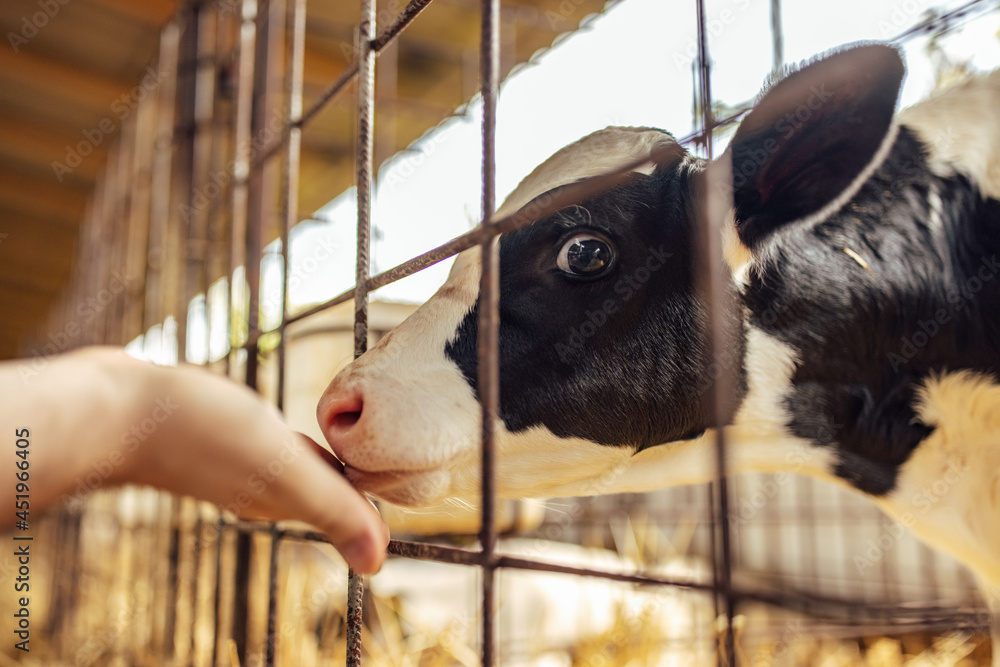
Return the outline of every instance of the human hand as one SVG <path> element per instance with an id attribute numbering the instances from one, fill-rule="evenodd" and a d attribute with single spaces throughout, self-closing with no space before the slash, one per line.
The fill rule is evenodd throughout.
<path id="1" fill-rule="evenodd" d="M 389 531 L 371 504 L 348 484 L 337 459 L 310 439 L 289 429 L 276 409 L 246 387 L 192 367 L 166 368 L 135 360 L 112 348 L 90 348 L 53 358 L 21 391 L 12 361 L 0 365 L 4 402 L 13 408 L 2 417 L 4 432 L 23 427 L 32 428 L 32 510 L 42 510 L 73 489 L 73 485 L 102 462 L 107 484 L 144 483 L 212 502 L 244 518 L 295 519 L 311 523 L 327 535 L 352 567 L 361 572 L 376 572 L 384 560 Z"/>

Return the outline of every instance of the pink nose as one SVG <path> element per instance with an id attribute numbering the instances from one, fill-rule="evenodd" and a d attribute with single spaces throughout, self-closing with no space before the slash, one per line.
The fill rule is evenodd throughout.
<path id="1" fill-rule="evenodd" d="M 363 416 L 363 398 L 360 391 L 353 389 L 343 389 L 333 388 L 328 394 L 324 396 L 319 405 L 319 422 L 328 442 L 336 455 L 343 463 L 350 463 L 345 458 L 349 444 L 352 438 L 352 432 L 356 438 L 358 425 Z"/>

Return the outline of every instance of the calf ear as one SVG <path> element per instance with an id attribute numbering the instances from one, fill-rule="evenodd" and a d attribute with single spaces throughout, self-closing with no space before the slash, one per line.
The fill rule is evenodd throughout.
<path id="1" fill-rule="evenodd" d="M 837 52 L 795 71 L 771 86 L 742 122 L 730 146 L 732 160 L 733 192 L 738 235 L 743 243 L 752 250 L 776 228 L 818 212 L 825 207 L 843 205 L 836 200 L 852 194 L 847 191 L 873 161 L 891 129 L 892 118 L 905 69 L 898 51 L 886 45 L 869 44 Z"/>

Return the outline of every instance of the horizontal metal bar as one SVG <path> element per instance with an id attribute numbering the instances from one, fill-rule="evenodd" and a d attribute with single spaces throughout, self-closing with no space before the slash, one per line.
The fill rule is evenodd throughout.
<path id="1" fill-rule="evenodd" d="M 732 591 L 733 597 L 741 601 L 756 602 L 800 612 L 813 617 L 838 621 L 832 610 L 840 610 L 845 622 L 860 624 L 891 618 L 912 619 L 898 623 L 923 624 L 932 627 L 951 627 L 988 628 L 988 620 L 979 619 L 986 612 L 944 605 L 928 604 L 867 603 L 859 610 L 856 600 L 832 598 L 795 591 L 781 593 L 747 590 L 734 586 Z M 563 565 L 500 554 L 494 562 L 497 567 L 512 569 L 597 578 L 636 585 L 681 588 L 707 594 L 715 594 L 716 588 L 712 584 L 657 577 L 644 574 L 633 574 Z M 483 566 L 483 552 L 422 542 L 390 540 L 387 551 L 390 555 L 447 564 L 467 566 Z M 275 534 L 282 539 L 334 544 L 326 534 L 312 530 L 279 527 Z M 232 524 L 225 522 L 223 528 L 231 526 L 244 533 L 271 533 L 272 524 L 240 520 Z M 827 614 L 817 613 L 825 609 Z"/>
<path id="2" fill-rule="evenodd" d="M 431 250 L 372 277 L 368 281 L 368 291 L 370 292 L 402 279 L 476 245 L 480 245 L 492 237 L 518 229 L 555 213 L 562 209 L 612 188 L 618 184 L 639 166 L 653 162 L 661 165 L 682 159 L 684 154 L 673 144 L 641 158 L 632 161 L 617 169 L 567 185 L 539 196 L 514 213 L 481 224 L 475 228 Z M 290 324 L 352 299 L 356 288 L 353 287 L 329 300 L 289 316 L 286 324 Z"/>
<path id="3" fill-rule="evenodd" d="M 903 43 L 922 34 L 933 32 L 939 27 L 944 28 L 946 33 L 951 27 L 950 22 L 955 19 L 961 18 L 973 10 L 982 7 L 988 11 L 1000 7 L 1000 3 L 995 0 L 988 2 L 984 0 L 970 0 L 969 2 L 939 16 L 933 16 L 905 30 L 888 41 L 895 43 Z"/>

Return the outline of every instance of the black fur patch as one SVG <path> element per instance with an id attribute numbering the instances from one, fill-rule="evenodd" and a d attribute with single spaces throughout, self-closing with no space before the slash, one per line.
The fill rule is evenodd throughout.
<path id="1" fill-rule="evenodd" d="M 753 272 L 745 299 L 752 312 L 751 322 L 795 348 L 801 361 L 792 379 L 794 390 L 786 403 L 793 417 L 789 428 L 797 435 L 839 449 L 837 474 L 863 491 L 877 495 L 892 491 L 899 468 L 932 429 L 918 422 L 913 408 L 917 386 L 930 374 L 966 368 L 1000 374 L 1000 203 L 984 199 L 964 176 L 942 179 L 929 172 L 923 148 L 904 126 L 888 158 L 845 207 L 825 221 L 806 227 L 794 223 L 779 231 L 758 250 L 759 272 Z M 932 224 L 931 192 L 939 194 L 943 207 L 939 226 Z M 859 255 L 868 268 L 848 253 Z"/>
<path id="2" fill-rule="evenodd" d="M 560 437 L 581 437 L 606 445 L 643 448 L 696 436 L 712 425 L 705 398 L 711 390 L 702 333 L 703 319 L 691 278 L 692 180 L 699 167 L 695 162 L 665 168 L 650 176 L 636 173 L 623 184 L 583 204 L 501 237 L 500 412 L 507 429 L 516 432 L 541 424 Z M 582 280 L 563 274 L 556 266 L 557 252 L 570 236 L 585 231 L 598 231 L 614 243 L 617 255 L 610 272 L 597 280 Z M 476 387 L 477 308 L 471 309 L 445 353 L 458 365 L 472 387 Z M 741 326 L 735 322 L 729 364 L 741 373 L 744 337 Z"/>

